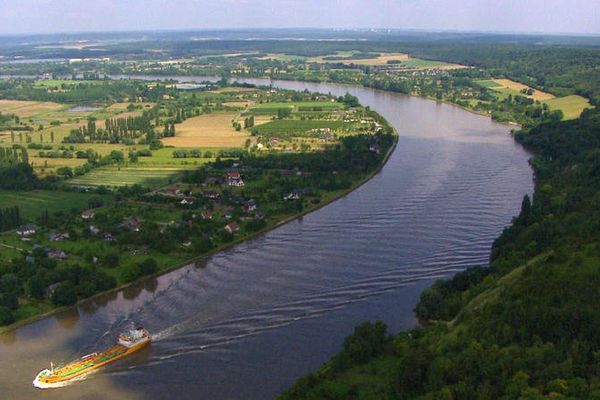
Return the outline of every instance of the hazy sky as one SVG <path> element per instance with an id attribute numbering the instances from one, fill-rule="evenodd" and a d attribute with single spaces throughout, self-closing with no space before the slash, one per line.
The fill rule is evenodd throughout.
<path id="1" fill-rule="evenodd" d="M 12 0 L 0 0 L 0 34 L 121 30 L 188 29 L 294 27 L 341 28 L 379 28 L 496 31 L 586 33 L 600 33 L 600 0 L 369 0 Z"/>

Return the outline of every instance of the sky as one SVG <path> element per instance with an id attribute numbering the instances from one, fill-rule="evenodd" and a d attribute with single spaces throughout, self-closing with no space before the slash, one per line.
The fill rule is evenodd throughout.
<path id="1" fill-rule="evenodd" d="M 63 32 L 215 29 L 248 28 L 384 28 L 413 30 L 524 32 L 600 34 L 600 0 L 315 0 L 0 0 L 0 34 L 54 33 Z"/>

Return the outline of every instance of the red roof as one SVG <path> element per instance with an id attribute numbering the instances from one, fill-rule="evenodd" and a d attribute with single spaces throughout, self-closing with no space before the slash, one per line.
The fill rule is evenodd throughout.
<path id="1" fill-rule="evenodd" d="M 227 174 L 227 178 L 230 179 L 240 179 L 241 177 L 239 172 L 233 171 L 235 172 L 228 172 Z"/>

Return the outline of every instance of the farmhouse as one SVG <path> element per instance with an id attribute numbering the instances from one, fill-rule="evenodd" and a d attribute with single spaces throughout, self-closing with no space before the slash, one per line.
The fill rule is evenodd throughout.
<path id="1" fill-rule="evenodd" d="M 58 260 L 64 260 L 68 258 L 67 254 L 64 251 L 60 250 L 51 250 L 47 252 L 47 254 L 48 258 Z"/>
<path id="2" fill-rule="evenodd" d="M 32 224 L 28 224 L 19 227 L 16 229 L 16 233 L 21 236 L 28 236 L 36 233 L 37 228 L 36 225 Z"/>
<path id="3" fill-rule="evenodd" d="M 48 235 L 48 239 L 51 241 L 56 241 L 54 242 L 62 241 L 69 238 L 70 236 L 68 232 L 62 232 L 64 233 L 57 232 L 53 232 Z"/>
<path id="4" fill-rule="evenodd" d="M 193 197 L 185 197 L 185 198 L 181 200 L 180 204 L 183 205 L 190 205 L 194 204 L 195 200 L 195 198 Z"/>
<path id="5" fill-rule="evenodd" d="M 226 225 L 224 229 L 231 234 L 233 234 L 239 231 L 240 227 L 239 226 L 236 222 L 230 222 L 230 223 Z"/>
<path id="6" fill-rule="evenodd" d="M 90 209 L 91 210 L 86 210 L 82 212 L 81 217 L 83 219 L 88 220 L 94 218 L 95 214 L 95 211 Z"/>
<path id="7" fill-rule="evenodd" d="M 177 196 L 181 193 L 180 189 L 171 187 L 164 190 L 164 194 L 170 196 Z"/>
<path id="8" fill-rule="evenodd" d="M 205 198 L 214 199 L 212 200 L 217 199 L 221 196 L 220 195 L 218 192 L 212 191 L 205 191 L 204 190 L 203 195 Z"/>
<path id="9" fill-rule="evenodd" d="M 131 231 L 135 232 L 139 232 L 141 223 L 140 222 L 136 217 L 131 216 L 127 218 L 126 218 L 122 224 L 120 225 L 123 227 Z"/>
<path id="10" fill-rule="evenodd" d="M 257 206 L 254 200 L 252 198 L 244 203 L 242 207 L 245 212 L 252 212 L 256 210 L 257 208 Z"/>

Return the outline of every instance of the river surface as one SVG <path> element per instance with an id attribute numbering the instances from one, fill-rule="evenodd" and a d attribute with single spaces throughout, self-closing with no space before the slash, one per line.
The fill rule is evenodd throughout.
<path id="1" fill-rule="evenodd" d="M 392 332 L 416 326 L 413 309 L 420 292 L 438 278 L 447 277 L 471 265 L 487 264 L 491 243 L 518 212 L 523 195 L 532 191 L 532 172 L 528 165 L 529 155 L 509 136 L 509 127 L 452 106 L 418 98 L 364 88 L 338 85 L 291 82 L 274 82 L 278 87 L 344 94 L 347 90 L 387 118 L 399 130 L 399 143 L 385 166 L 374 178 L 350 194 L 321 209 L 195 265 L 187 266 L 123 291 L 90 302 L 0 336 L 0 398 L 5 399 L 271 399 L 303 375 L 314 370 L 340 350 L 344 338 L 358 324 L 366 320 L 384 320 Z M 152 346 L 65 388 L 41 391 L 30 384 L 35 374 L 52 360 L 57 364 L 112 345 L 119 331 L 133 322 L 146 328 L 156 336 Z"/>

